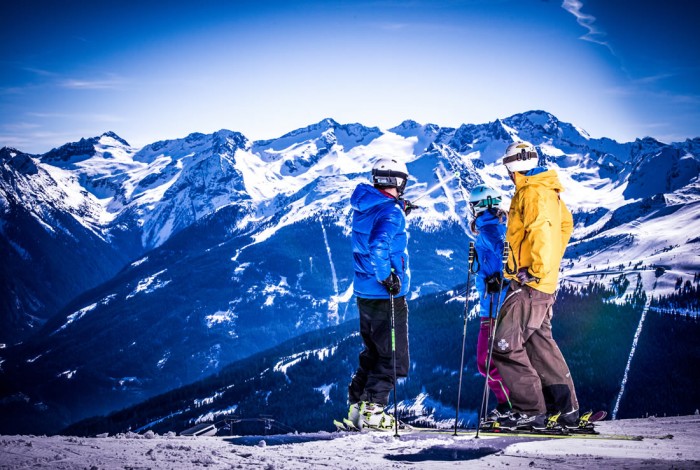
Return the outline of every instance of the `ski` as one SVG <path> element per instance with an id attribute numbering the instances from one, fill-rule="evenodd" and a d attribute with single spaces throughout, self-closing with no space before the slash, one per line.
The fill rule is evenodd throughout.
<path id="1" fill-rule="evenodd" d="M 500 430 L 498 431 L 481 431 L 487 434 L 502 437 L 522 437 L 545 438 L 562 438 L 566 439 L 570 438 L 577 439 L 599 439 L 640 441 L 644 439 L 644 436 L 631 435 L 609 434 L 605 434 L 585 432 L 567 432 L 540 430 L 517 430 L 513 431 L 507 430 Z"/>
<path id="2" fill-rule="evenodd" d="M 604 434 L 585 432 L 567 432 L 563 430 L 509 430 L 501 428 L 493 429 L 483 429 L 482 427 L 481 432 L 490 437 L 517 438 L 552 438 L 556 439 L 560 438 L 618 440 L 643 441 L 645 437 L 637 435 Z M 370 432 L 379 432 L 383 433 L 392 432 L 393 428 L 389 429 L 375 428 L 364 428 L 361 430 L 354 426 L 355 425 L 346 418 L 341 421 L 333 419 L 333 423 L 336 428 L 337 432 L 353 433 Z M 453 430 L 433 428 L 427 428 L 411 426 L 403 423 L 399 423 L 399 430 L 401 435 L 414 434 L 454 434 Z M 459 431 L 456 435 L 467 437 L 475 437 L 476 431 Z M 646 436 L 648 438 L 656 438 L 661 439 L 666 437 Z"/>
<path id="3" fill-rule="evenodd" d="M 595 412 L 589 411 L 580 416 L 577 426 L 566 426 L 565 428 L 569 433 L 578 434 L 598 434 L 593 423 L 604 420 L 607 415 L 607 411 L 601 411 Z"/>
<path id="4" fill-rule="evenodd" d="M 604 420 L 607 416 L 607 412 L 602 410 L 594 413 L 591 411 L 585 413 L 579 418 L 579 422 L 578 427 L 581 428 L 585 428 L 589 423 L 593 423 L 595 422 Z"/>
<path id="5" fill-rule="evenodd" d="M 549 418 L 544 429 L 533 430 L 523 429 L 510 429 L 501 427 L 498 422 L 492 422 L 484 423 L 479 431 L 493 436 L 506 437 L 560 438 L 606 439 L 617 440 L 629 440 L 640 441 L 645 438 L 642 436 L 635 436 L 615 434 L 601 434 L 596 430 L 593 423 L 604 420 L 607 416 L 607 412 L 603 411 L 588 411 L 579 418 L 578 425 L 572 427 L 562 426 L 557 422 L 559 415 L 554 415 Z M 416 428 L 416 431 L 423 432 L 445 432 L 444 430 L 440 430 L 428 428 Z M 474 431 L 459 432 L 458 435 L 476 435 Z"/>
<path id="6" fill-rule="evenodd" d="M 629 440 L 632 441 L 641 441 L 647 438 L 665 439 L 661 436 L 645 436 L 635 435 L 588 433 L 569 433 L 564 431 L 554 430 L 510 430 L 502 428 L 498 428 L 498 430 L 486 430 L 482 428 L 480 432 L 483 436 L 509 438 L 575 439 Z M 454 431 L 450 429 L 422 428 L 413 428 L 414 433 L 437 434 L 449 434 L 454 435 Z M 458 431 L 457 435 L 465 437 L 476 437 L 476 431 L 466 431 Z"/>
<path id="7" fill-rule="evenodd" d="M 545 435 L 551 435 L 556 436 L 569 434 L 568 429 L 560 426 L 557 422 L 558 414 L 549 418 L 544 429 L 540 429 L 512 428 L 502 427 L 498 421 L 484 423 L 479 429 L 480 432 L 499 434 L 533 434 L 533 433 Z"/>
<path id="8" fill-rule="evenodd" d="M 342 421 L 337 420 L 333 420 L 333 424 L 338 432 L 380 432 L 385 433 L 394 431 L 394 427 L 389 428 L 369 427 L 364 427 L 361 429 L 355 426 L 353 422 L 346 418 L 343 418 Z M 406 424 L 399 421 L 398 426 L 399 431 L 406 433 L 410 432 L 414 430 L 414 428 Z"/>

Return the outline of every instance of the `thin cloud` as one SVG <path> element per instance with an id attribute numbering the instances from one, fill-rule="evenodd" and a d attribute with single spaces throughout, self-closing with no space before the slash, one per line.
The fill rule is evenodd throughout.
<path id="1" fill-rule="evenodd" d="M 22 87 L 14 86 L 12 87 L 0 87 L 0 95 L 19 95 L 25 93 L 28 87 Z"/>
<path id="2" fill-rule="evenodd" d="M 636 96 L 642 99 L 655 99 L 661 102 L 672 103 L 678 105 L 685 105 L 700 106 L 700 95 L 691 93 L 678 93 L 664 89 L 658 89 L 652 86 L 659 80 L 666 77 L 659 75 L 660 76 L 646 77 L 635 80 L 631 80 L 627 85 L 623 86 L 609 87 L 606 91 L 611 95 L 631 97 Z"/>
<path id="3" fill-rule="evenodd" d="M 0 134 L 0 148 L 5 146 L 15 148 L 21 151 L 26 152 L 27 147 L 34 149 L 41 147 L 47 149 L 40 152 L 33 150 L 28 151 L 28 153 L 42 153 L 56 147 L 55 142 L 68 142 L 75 140 L 75 136 L 69 133 L 45 131 L 46 130 L 38 130 L 22 133 Z"/>
<path id="4" fill-rule="evenodd" d="M 63 88 L 78 90 L 93 90 L 114 89 L 118 88 L 124 84 L 124 80 L 119 79 L 89 80 L 81 79 L 68 79 L 58 82 L 59 86 Z"/>
<path id="5" fill-rule="evenodd" d="M 53 113 L 31 112 L 26 112 L 25 114 L 30 117 L 45 119 L 72 119 L 85 120 L 95 122 L 122 122 L 125 120 L 118 116 L 107 114 L 100 114 L 92 113 L 94 114 L 70 113 Z"/>
<path id="6" fill-rule="evenodd" d="M 634 80 L 634 82 L 640 85 L 654 85 L 663 80 L 675 77 L 678 74 L 670 73 L 660 73 L 660 74 L 644 77 L 639 78 Z"/>
<path id="7" fill-rule="evenodd" d="M 35 74 L 42 77 L 55 77 L 59 75 L 57 73 L 46 70 L 33 67 L 22 67 L 22 70 Z"/>
<path id="8" fill-rule="evenodd" d="M 36 129 L 41 127 L 39 124 L 26 122 L 16 122 L 18 123 L 12 122 L 14 123 L 10 123 L 2 125 L 1 128 L 4 130 L 12 132 L 21 132 L 29 130 Z"/>
<path id="9" fill-rule="evenodd" d="M 409 28 L 411 24 L 405 23 L 381 23 L 377 25 L 381 29 L 391 31 L 397 31 Z"/>
<path id="10" fill-rule="evenodd" d="M 579 24 L 588 30 L 588 33 L 580 37 L 580 39 L 602 45 L 608 48 L 614 55 L 614 52 L 609 44 L 604 39 L 607 35 L 595 25 L 596 17 L 582 12 L 583 2 L 579 0 L 563 0 L 562 8 L 574 16 Z"/>
<path id="11" fill-rule="evenodd" d="M 17 69 L 30 73 L 36 76 L 36 80 L 25 81 L 25 83 L 13 86 L 0 87 L 0 95 L 15 95 L 24 94 L 40 88 L 50 88 L 54 87 L 73 90 L 111 90 L 118 89 L 127 83 L 127 80 L 115 74 L 105 73 L 101 75 L 105 78 L 94 79 L 72 78 L 48 70 L 30 66 L 18 66 Z"/>

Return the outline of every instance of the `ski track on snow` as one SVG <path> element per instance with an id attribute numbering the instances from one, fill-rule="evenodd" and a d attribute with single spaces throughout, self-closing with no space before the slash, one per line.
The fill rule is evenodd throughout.
<path id="1" fill-rule="evenodd" d="M 619 408 L 625 389 L 631 365 L 642 330 L 646 315 L 650 307 L 652 296 L 649 295 L 643 308 L 638 326 L 633 339 L 631 351 L 625 368 L 621 385 L 612 414 L 612 420 L 616 419 Z"/>

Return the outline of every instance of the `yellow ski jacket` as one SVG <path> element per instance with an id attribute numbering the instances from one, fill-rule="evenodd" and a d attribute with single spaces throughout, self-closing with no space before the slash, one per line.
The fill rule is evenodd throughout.
<path id="1" fill-rule="evenodd" d="M 506 240 L 510 243 L 511 253 L 504 269 L 504 277 L 515 280 L 518 269 L 527 267 L 530 274 L 540 280 L 528 283 L 528 286 L 545 293 L 553 294 L 557 288 L 560 264 L 573 230 L 573 222 L 572 215 L 560 197 L 563 188 L 554 169 L 529 176 L 518 172 L 514 173 L 515 181 L 515 193 L 511 203 L 506 235 Z"/>

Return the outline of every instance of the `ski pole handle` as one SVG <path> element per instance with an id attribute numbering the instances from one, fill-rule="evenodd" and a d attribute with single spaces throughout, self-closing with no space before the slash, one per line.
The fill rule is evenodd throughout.
<path id="1" fill-rule="evenodd" d="M 468 260 L 470 267 L 471 267 L 474 261 L 475 253 L 475 245 L 473 241 L 470 241 L 469 244 Z"/>

